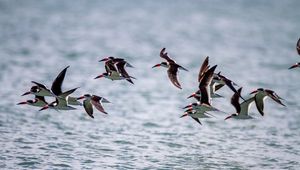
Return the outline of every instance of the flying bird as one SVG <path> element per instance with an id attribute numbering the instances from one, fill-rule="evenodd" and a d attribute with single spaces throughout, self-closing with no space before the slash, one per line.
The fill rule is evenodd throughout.
<path id="1" fill-rule="evenodd" d="M 223 84 L 219 84 L 213 79 L 211 83 L 210 84 L 210 94 L 211 98 L 217 98 L 224 97 L 220 95 L 216 93 L 214 93 L 225 85 Z M 208 64 L 209 64 L 209 57 L 207 56 L 203 62 L 200 68 L 198 76 L 198 82 L 200 83 L 203 78 L 205 73 L 210 67 Z M 201 93 L 200 89 L 199 89 L 188 97 L 189 98 L 193 97 L 198 101 L 202 100 L 201 99 Z"/>
<path id="2" fill-rule="evenodd" d="M 250 93 L 250 94 L 254 94 L 255 102 L 257 109 L 262 116 L 264 116 L 264 100 L 268 97 L 269 97 L 275 101 L 277 103 L 283 106 L 287 106 L 281 102 L 281 100 L 282 98 L 280 97 L 272 90 L 260 88 L 259 88 L 257 89 Z"/>
<path id="3" fill-rule="evenodd" d="M 300 37 L 298 41 L 297 40 L 296 49 L 298 54 L 300 57 Z M 300 67 L 300 62 L 298 62 L 296 63 L 289 68 L 290 69 L 297 68 L 295 67 Z"/>
<path id="4" fill-rule="evenodd" d="M 49 109 L 62 110 L 73 110 L 77 109 L 71 106 L 69 106 L 67 99 L 67 97 L 75 91 L 78 89 L 76 88 L 69 90 L 60 94 L 60 95 L 55 97 L 55 101 L 52 102 L 46 105 L 39 110 L 40 111 L 45 110 L 51 108 Z"/>
<path id="5" fill-rule="evenodd" d="M 206 71 L 199 85 L 199 88 L 201 93 L 201 97 L 200 101 L 191 104 L 185 107 L 184 108 L 184 109 L 188 108 L 192 108 L 192 109 L 205 112 L 208 111 L 220 111 L 212 106 L 211 105 L 211 99 L 210 92 L 209 87 L 210 89 L 210 84 L 212 81 L 214 72 L 217 66 L 217 65 L 214 66 L 210 68 L 210 69 Z"/>
<path id="6" fill-rule="evenodd" d="M 166 60 L 166 62 L 162 62 L 159 64 L 154 65 L 152 68 L 159 67 L 161 66 L 162 67 L 168 68 L 167 72 L 168 74 L 168 76 L 173 85 L 180 89 L 182 89 L 182 88 L 178 80 L 177 74 L 179 69 L 183 70 L 188 71 L 188 70 L 181 66 L 177 64 L 174 60 L 169 57 L 167 52 L 164 51 L 167 49 L 163 48 L 160 53 L 160 57 Z"/>
<path id="7" fill-rule="evenodd" d="M 231 118 L 240 119 L 249 119 L 253 118 L 248 113 L 251 106 L 254 101 L 254 97 L 250 97 L 250 98 L 246 100 L 241 103 L 239 103 L 239 99 L 241 94 L 242 88 L 241 88 L 237 90 L 237 93 L 234 93 L 231 99 L 231 103 L 234 107 L 236 111 L 237 112 L 233 113 L 224 119 L 226 120 Z"/>
<path id="8" fill-rule="evenodd" d="M 111 103 L 108 100 L 102 97 L 94 95 L 86 94 L 82 96 L 76 99 L 78 99 L 78 100 L 82 99 L 86 99 L 83 101 L 83 105 L 86 112 L 91 118 L 94 118 L 93 113 L 93 106 L 98 110 L 103 113 L 106 114 L 108 114 L 104 109 L 101 103 Z"/>
<path id="9" fill-rule="evenodd" d="M 96 79 L 104 77 L 109 79 L 112 80 L 124 80 L 124 79 L 133 84 L 134 84 L 132 80 L 130 78 L 135 79 L 134 77 L 130 76 L 129 75 L 125 69 L 125 67 L 133 67 L 132 65 L 128 63 L 125 59 L 119 58 L 115 58 L 111 56 L 112 57 L 108 57 L 101 60 L 99 62 L 105 61 L 105 68 L 106 72 L 101 74 L 94 78 Z"/>
<path id="10" fill-rule="evenodd" d="M 27 100 L 23 102 L 20 102 L 16 105 L 24 105 L 26 104 L 31 106 L 42 107 L 48 104 L 45 99 L 44 96 L 35 96 L 34 100 Z"/>

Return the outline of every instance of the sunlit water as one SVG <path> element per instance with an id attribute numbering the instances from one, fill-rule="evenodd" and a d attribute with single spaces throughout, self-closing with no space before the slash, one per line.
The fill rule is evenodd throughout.
<path id="1" fill-rule="evenodd" d="M 0 169 L 7 169 L 196 169 L 285 169 L 298 169 L 300 165 L 300 103 L 298 99 L 300 94 L 300 69 L 287 70 L 290 65 L 300 60 L 294 47 L 300 35 L 299 8 L 300 4 L 298 0 L 284 1 L 207 1 L 121 1 L 31 1 L 1 0 L 0 5 L 0 120 Z M 270 99 L 266 100 L 265 109 L 266 115 L 261 118 L 254 105 L 251 109 L 252 120 L 224 120 L 226 113 L 214 113 L 216 118 L 202 120 L 202 127 L 190 118 L 179 118 L 183 112 L 182 107 L 193 101 L 185 98 L 197 89 L 197 75 L 200 65 L 206 55 L 210 56 L 211 65 L 218 64 L 217 69 L 243 87 L 243 96 L 247 97 L 250 92 L 259 87 L 272 89 L 285 99 L 286 108 L 278 105 Z M 44 83 L 49 86 L 56 75 L 67 65 L 70 65 L 63 87 L 65 89 L 80 87 L 73 95 L 78 96 L 88 93 L 104 96 L 113 103 L 104 105 L 108 115 L 95 111 L 95 119 L 89 118 L 81 106 L 75 111 L 60 111 L 50 110 L 39 112 L 37 107 L 17 106 L 16 103 L 31 98 L 19 96 L 31 87 L 32 80 Z M 128 72 L 137 79 L 134 86 L 125 81 L 95 80 L 93 78 L 105 71 L 102 63 L 96 62 L 108 54 L 125 58 L 136 68 L 127 68 Z M 165 68 L 151 69 L 151 66 L 160 62 L 159 52 L 162 47 L 166 47 L 169 54 L 180 64 L 189 69 L 189 72 L 180 71 L 179 75 L 183 90 L 177 89 L 169 82 Z M 219 91 L 225 98 L 213 100 L 214 106 L 229 114 L 235 111 L 230 102 L 231 92 L 227 87 Z"/>

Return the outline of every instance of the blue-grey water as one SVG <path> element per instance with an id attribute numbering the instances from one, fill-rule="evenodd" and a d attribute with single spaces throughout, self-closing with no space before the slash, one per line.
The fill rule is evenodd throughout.
<path id="1" fill-rule="evenodd" d="M 0 7 L 0 165 L 0 169 L 185 169 L 299 169 L 300 165 L 300 80 L 300 69 L 287 70 L 290 65 L 300 60 L 295 48 L 296 42 L 300 36 L 300 4 L 299 0 L 281 1 L 253 0 L 249 1 L 235 0 L 226 1 L 208 0 L 182 1 L 178 0 L 150 1 L 127 0 L 121 1 L 71 1 L 49 0 L 44 1 L 0 0 Z M 179 118 L 183 112 L 182 107 L 193 101 L 185 98 L 197 89 L 197 74 L 201 63 L 208 54 L 211 64 L 218 64 L 217 69 L 243 87 L 243 96 L 247 97 L 250 92 L 259 87 L 273 89 L 283 98 L 287 107 L 283 107 L 268 98 L 265 104 L 266 115 L 261 117 L 254 106 L 249 110 L 256 119 L 246 120 L 224 120 L 226 113 L 214 113 L 216 118 L 202 119 L 202 127 L 190 118 Z M 74 111 L 62 111 L 48 110 L 39 112 L 37 107 L 17 106 L 18 102 L 32 98 L 32 96 L 19 96 L 32 86 L 31 81 L 34 80 L 50 86 L 55 76 L 67 65 L 70 65 L 63 87 L 65 89 L 80 87 L 73 95 L 78 96 L 87 93 L 103 96 L 113 103 L 104 105 L 108 115 L 94 111 L 95 119 L 90 119 L 81 107 Z M 128 72 L 137 79 L 134 86 L 125 81 L 111 81 L 107 79 L 94 80 L 93 78 L 105 71 L 102 63 L 98 63 L 99 59 L 110 55 L 126 58 L 136 68 L 127 68 Z M 180 71 L 179 75 L 183 90 L 176 89 L 168 80 L 165 68 L 151 69 L 153 65 L 160 62 L 159 52 L 162 47 L 166 47 L 169 54 L 180 64 L 189 69 L 189 72 Z M 228 114 L 235 111 L 230 103 L 231 91 L 224 87 L 219 93 L 226 97 L 212 101 L 215 106 Z"/>

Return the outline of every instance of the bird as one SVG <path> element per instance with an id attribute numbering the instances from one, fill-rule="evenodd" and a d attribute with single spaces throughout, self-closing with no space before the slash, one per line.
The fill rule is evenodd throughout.
<path id="1" fill-rule="evenodd" d="M 22 96 L 23 96 L 27 95 L 32 94 L 36 96 L 51 96 L 55 95 L 50 91 L 52 90 L 49 89 L 44 85 L 40 83 L 34 81 L 30 81 L 34 84 L 36 84 L 30 88 L 30 90 L 22 94 Z"/>
<path id="2" fill-rule="evenodd" d="M 201 97 L 200 101 L 199 101 L 195 103 L 189 104 L 188 106 L 184 107 L 184 109 L 188 108 L 192 108 L 192 109 L 205 112 L 208 111 L 220 111 L 212 106 L 210 100 L 211 102 L 210 92 L 208 92 L 210 87 L 209 86 L 213 78 L 213 75 L 215 70 L 217 66 L 217 65 L 214 66 L 210 68 L 210 69 L 206 71 L 199 85 L 199 88 L 201 92 Z"/>
<path id="3" fill-rule="evenodd" d="M 217 98 L 224 97 L 220 95 L 216 93 L 214 93 L 225 85 L 223 84 L 219 84 L 213 79 L 211 83 L 210 84 L 210 94 L 211 98 Z M 200 83 L 205 73 L 210 67 L 208 64 L 209 64 L 209 56 L 207 56 L 203 62 L 200 68 L 198 76 L 198 82 Z M 200 89 L 199 89 L 188 97 L 189 98 L 193 97 L 198 101 L 200 101 L 201 97 L 201 93 Z"/>
<path id="4" fill-rule="evenodd" d="M 237 91 L 235 87 L 233 86 L 237 84 L 235 83 L 231 80 L 220 74 L 222 73 L 220 71 L 219 73 L 214 75 L 214 81 L 220 84 L 223 84 L 227 86 L 235 93 L 237 93 Z M 245 102 L 245 100 L 241 95 L 240 98 L 242 98 Z"/>
<path id="5" fill-rule="evenodd" d="M 262 116 L 264 116 L 264 100 L 268 97 L 269 97 L 279 104 L 283 106 L 287 106 L 281 102 L 281 100 L 282 98 L 277 95 L 273 90 L 267 89 L 259 88 L 255 90 L 250 93 L 250 94 L 254 94 L 255 103 L 257 108 L 257 109 Z"/>
<path id="6" fill-rule="evenodd" d="M 95 79 L 101 78 L 103 77 L 107 78 L 111 80 L 126 80 L 132 84 L 134 84 L 132 80 L 130 78 L 135 79 L 134 77 L 130 76 L 129 75 L 125 69 L 125 66 L 129 67 L 133 67 L 133 66 L 123 59 L 121 58 L 108 57 L 98 61 L 100 62 L 105 61 L 105 68 L 106 72 L 101 74 L 94 78 Z"/>
<path id="7" fill-rule="evenodd" d="M 296 49 L 299 56 L 300 56 L 300 38 L 299 38 L 296 45 Z M 300 67 L 300 62 L 298 62 L 296 63 L 289 68 L 290 69 L 297 68 L 295 67 Z"/>
<path id="8" fill-rule="evenodd" d="M 132 80 L 131 79 L 131 78 L 135 79 L 134 77 L 130 76 L 129 75 L 125 69 L 125 64 L 126 66 L 127 62 L 123 60 L 124 61 L 120 61 L 116 62 L 116 66 L 118 71 L 122 77 L 123 77 L 129 82 L 132 84 L 134 84 Z"/>
<path id="9" fill-rule="evenodd" d="M 111 73 L 113 72 L 107 73 L 108 72 L 104 73 L 103 73 L 95 77 L 94 79 L 98 79 L 103 77 L 106 78 L 107 78 L 113 81 L 114 80 L 123 80 L 126 78 L 122 76 L 118 73 L 116 72 Z"/>
<path id="10" fill-rule="evenodd" d="M 255 99 L 253 98 L 255 97 L 250 97 L 250 98 L 246 100 L 241 103 L 239 103 L 240 95 L 241 95 L 242 87 L 237 90 L 237 93 L 234 93 L 231 99 L 231 103 L 234 107 L 236 111 L 237 112 L 230 114 L 227 118 L 226 116 L 225 120 L 232 118 L 239 119 L 250 119 L 252 118 L 248 113 L 251 106 Z"/>
<path id="11" fill-rule="evenodd" d="M 42 107 L 48 104 L 45 99 L 44 96 L 35 96 L 34 100 L 27 100 L 23 102 L 20 102 L 16 105 L 22 105 L 26 104 L 31 106 Z"/>
<path id="12" fill-rule="evenodd" d="M 77 109 L 71 106 L 70 107 L 66 98 L 75 91 L 78 89 L 76 88 L 73 89 L 69 90 L 60 94 L 60 95 L 55 97 L 55 101 L 52 102 L 46 105 L 39 110 L 40 111 L 45 110 L 51 108 L 49 109 L 62 110 L 73 110 Z"/>
<path id="13" fill-rule="evenodd" d="M 82 96 L 77 98 L 78 100 L 82 99 L 86 99 L 83 101 L 83 105 L 86 112 L 91 118 L 94 118 L 93 113 L 93 106 L 98 110 L 103 113 L 106 114 L 108 114 L 104 109 L 101 103 L 103 102 L 104 103 L 111 103 L 108 100 L 102 97 L 94 95 L 86 94 Z"/>
<path id="14" fill-rule="evenodd" d="M 202 125 L 200 121 L 200 118 L 211 118 L 212 116 L 212 115 L 206 112 L 202 111 L 198 111 L 191 108 L 189 110 L 188 108 L 180 118 L 187 117 L 185 116 L 189 116 L 193 119 L 198 123 L 201 125 Z"/>
<path id="15" fill-rule="evenodd" d="M 49 89 L 44 85 L 35 81 L 30 81 L 35 85 L 31 87 L 30 91 L 26 92 L 23 94 L 21 95 L 24 96 L 30 94 L 32 94 L 38 96 L 50 96 L 55 97 L 60 95 L 61 93 L 62 95 L 62 86 L 65 76 L 67 69 L 71 66 L 68 66 L 62 70 L 57 76 L 52 83 L 51 88 L 52 89 Z M 78 102 L 77 105 L 79 105 Z M 75 102 L 74 104 L 76 105 Z"/>
<path id="16" fill-rule="evenodd" d="M 167 55 L 169 54 L 165 52 L 166 48 L 163 48 L 160 53 L 160 57 L 166 60 L 166 62 L 162 62 L 159 64 L 154 65 L 152 68 L 159 67 L 161 66 L 162 67 L 168 68 L 167 72 L 168 74 L 168 76 L 173 85 L 180 89 L 182 89 L 182 88 L 179 82 L 177 76 L 178 72 L 178 68 L 179 69 L 183 70 L 188 71 L 188 70 L 180 65 L 179 65 Z"/>

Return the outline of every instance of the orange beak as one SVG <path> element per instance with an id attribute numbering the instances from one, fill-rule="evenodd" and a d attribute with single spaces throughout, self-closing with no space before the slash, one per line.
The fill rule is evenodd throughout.
<path id="1" fill-rule="evenodd" d="M 250 93 L 250 94 L 254 94 L 258 92 L 258 90 L 255 90 Z"/>
<path id="2" fill-rule="evenodd" d="M 99 60 L 99 62 L 107 61 L 108 59 L 109 58 L 106 58 Z"/>
<path id="3" fill-rule="evenodd" d="M 188 99 L 192 97 L 195 97 L 196 95 L 196 93 L 193 93 L 193 94 L 186 98 L 188 98 Z"/>
<path id="4" fill-rule="evenodd" d="M 230 116 L 227 117 L 223 120 L 226 120 L 232 118 L 231 114 Z"/>
<path id="5" fill-rule="evenodd" d="M 84 98 L 84 96 L 80 96 L 82 97 L 78 97 L 77 100 L 85 99 Z"/>
<path id="6" fill-rule="evenodd" d="M 161 66 L 161 64 L 157 64 L 152 67 L 153 68 Z"/>
<path id="7" fill-rule="evenodd" d="M 292 69 L 300 66 L 297 62 L 296 64 L 292 65 L 289 69 Z"/>
<path id="8" fill-rule="evenodd" d="M 186 116 L 187 116 L 189 115 L 185 112 L 182 116 L 179 117 L 182 118 Z"/>
<path id="9" fill-rule="evenodd" d="M 26 103 L 28 102 L 21 102 L 16 105 L 19 105 L 28 104 Z"/>
<path id="10" fill-rule="evenodd" d="M 102 74 L 98 76 L 93 79 L 96 79 L 104 77 Z"/>
<path id="11" fill-rule="evenodd" d="M 189 108 L 189 110 L 192 106 L 192 104 L 190 104 L 186 106 L 182 109 L 186 109 Z"/>
<path id="12" fill-rule="evenodd" d="M 47 105 L 43 107 L 38 111 L 40 111 L 45 110 L 49 108 L 49 106 Z"/>
<path id="13" fill-rule="evenodd" d="M 26 92 L 20 96 L 24 96 L 30 94 L 32 92 L 28 91 L 30 92 Z"/>

